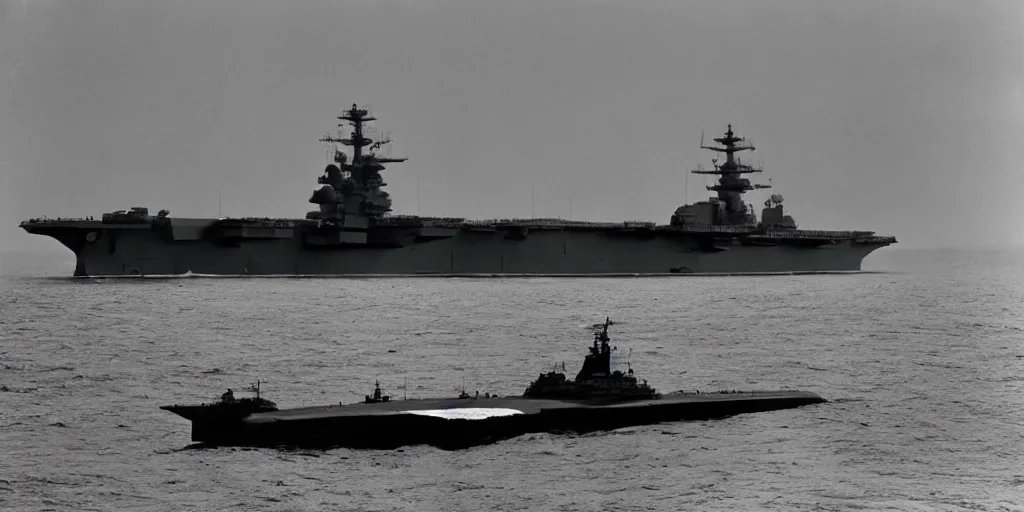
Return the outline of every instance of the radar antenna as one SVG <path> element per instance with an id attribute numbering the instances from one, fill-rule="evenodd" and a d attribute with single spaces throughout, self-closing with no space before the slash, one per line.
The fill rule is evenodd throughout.
<path id="1" fill-rule="evenodd" d="M 389 137 L 385 135 L 382 139 L 375 142 L 369 146 L 368 150 L 372 152 L 373 151 L 382 147 L 387 144 L 391 143 L 393 141 Z"/>

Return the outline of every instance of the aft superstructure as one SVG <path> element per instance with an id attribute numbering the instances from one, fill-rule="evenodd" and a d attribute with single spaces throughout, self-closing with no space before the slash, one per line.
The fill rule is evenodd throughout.
<path id="1" fill-rule="evenodd" d="M 691 205 L 685 205 L 677 209 L 671 220 L 671 224 L 677 226 L 697 225 L 710 226 L 739 226 L 749 228 L 757 227 L 763 229 L 772 228 L 795 229 L 796 225 L 790 216 L 787 221 L 782 218 L 782 196 L 778 194 L 772 195 L 771 204 L 766 203 L 760 227 L 752 206 L 744 202 L 742 198 L 745 193 L 750 191 L 771 188 L 771 185 L 753 183 L 743 175 L 763 172 L 763 167 L 745 164 L 737 154 L 744 151 L 752 151 L 756 149 L 751 140 L 736 135 L 730 123 L 723 137 L 713 139 L 720 145 L 705 145 L 702 138 L 700 147 L 725 155 L 725 162 L 719 164 L 720 157 L 712 159 L 713 169 L 705 169 L 700 167 L 690 173 L 701 175 L 715 175 L 719 177 L 715 185 L 706 186 L 707 190 L 717 192 L 717 197 Z"/>

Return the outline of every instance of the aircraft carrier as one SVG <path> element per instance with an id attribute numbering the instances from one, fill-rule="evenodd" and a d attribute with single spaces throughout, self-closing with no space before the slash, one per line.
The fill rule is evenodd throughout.
<path id="1" fill-rule="evenodd" d="M 876 249 L 895 243 L 895 238 L 866 231 L 801 230 L 783 208 L 781 195 L 772 195 L 757 218 L 753 207 L 742 200 L 744 192 L 770 187 L 752 183 L 743 175 L 762 172 L 761 168 L 744 163 L 737 154 L 755 147 L 734 133 L 731 126 L 713 145 L 700 145 L 719 154 L 711 168 L 691 172 L 718 176 L 717 183 L 706 188 L 717 196 L 677 208 L 664 225 L 648 222 L 599 223 L 548 219 L 514 219 L 482 220 L 394 215 L 382 175 L 386 164 L 406 161 L 377 154 L 389 139 L 372 140 L 364 130 L 374 118 L 367 110 L 354 105 L 337 118 L 352 127 L 348 137 L 326 135 L 321 141 L 332 145 L 334 162 L 326 167 L 309 202 L 318 206 L 302 219 L 243 218 L 179 218 L 162 209 L 154 216 L 143 206 L 104 214 L 100 219 L 30 219 L 19 224 L 26 232 L 54 237 L 77 255 L 75 276 L 134 276 L 181 275 L 510 275 L 587 276 L 697 274 L 814 273 L 860 271 L 862 259 Z M 351 147 L 351 157 L 340 148 Z"/>

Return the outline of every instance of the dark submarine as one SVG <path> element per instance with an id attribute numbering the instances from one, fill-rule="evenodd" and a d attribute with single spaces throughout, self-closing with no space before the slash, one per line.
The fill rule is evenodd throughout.
<path id="1" fill-rule="evenodd" d="M 612 369 L 608 330 L 609 320 L 597 331 L 579 373 L 571 381 L 557 369 L 543 374 L 530 384 L 522 396 L 508 397 L 470 395 L 464 391 L 456 398 L 394 400 L 382 393 L 378 382 L 372 394 L 361 403 L 282 409 L 260 395 L 257 385 L 255 397 L 235 398 L 230 390 L 215 403 L 196 405 L 169 405 L 160 407 L 192 421 L 192 440 L 212 446 L 391 449 L 412 445 L 431 445 L 442 449 L 455 450 L 499 441 L 530 433 L 583 433 L 673 421 L 708 420 L 741 414 L 793 408 L 827 401 L 815 393 L 795 390 L 764 391 L 676 392 L 663 395 L 635 377 L 631 367 L 625 372 Z"/>

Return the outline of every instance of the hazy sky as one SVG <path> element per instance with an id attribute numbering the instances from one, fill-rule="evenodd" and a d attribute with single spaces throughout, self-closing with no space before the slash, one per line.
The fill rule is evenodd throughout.
<path id="1" fill-rule="evenodd" d="M 1024 140 L 1024 1 L 679 1 L 364 1 L 98 1 L 0 0 L 0 250 L 63 250 L 56 241 L 24 234 L 15 224 L 29 216 L 92 216 L 131 206 L 167 208 L 180 217 L 217 215 L 220 195 L 224 214 L 301 217 L 328 157 L 318 138 L 335 127 L 337 111 L 354 102 L 369 105 L 394 140 L 392 154 L 411 158 L 384 171 L 396 212 L 488 218 L 531 215 L 531 190 L 536 189 L 536 216 L 568 216 L 571 196 L 573 219 L 666 221 L 678 205 L 707 197 L 705 178 L 685 173 L 713 155 L 698 148 L 702 129 L 710 139 L 729 123 L 756 143 L 768 177 L 802 228 L 869 229 L 896 235 L 906 247 L 1024 242 L 1024 171 L 1016 151 Z M 758 208 L 770 191 L 747 194 Z"/>

